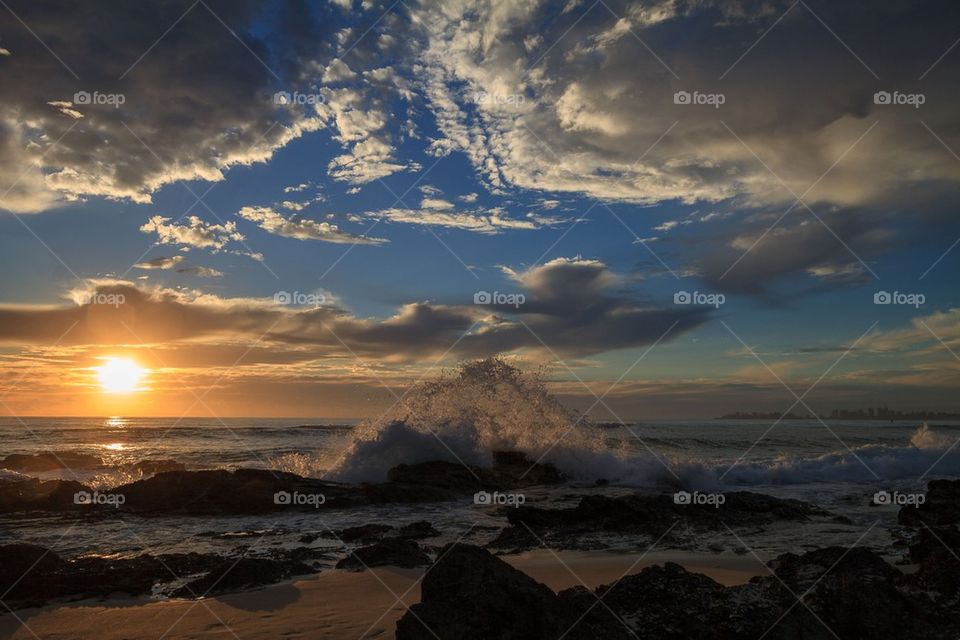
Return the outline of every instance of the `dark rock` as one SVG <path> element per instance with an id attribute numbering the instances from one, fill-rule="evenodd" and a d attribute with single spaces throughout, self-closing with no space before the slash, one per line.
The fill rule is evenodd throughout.
<path id="1" fill-rule="evenodd" d="M 211 594 L 230 592 L 281 581 L 296 575 L 302 575 L 314 572 L 311 567 L 296 560 L 281 561 L 259 558 L 242 558 L 238 560 L 222 558 L 219 562 L 209 567 L 208 572 L 202 577 L 188 583 L 173 593 L 173 597 L 201 597 Z"/>
<path id="2" fill-rule="evenodd" d="M 347 528 L 340 531 L 337 537 L 344 542 L 360 542 L 364 544 L 369 544 L 380 540 L 384 534 L 394 529 L 391 525 L 375 524 L 368 524 L 359 526 Z"/>
<path id="3" fill-rule="evenodd" d="M 905 506 L 900 509 L 898 516 L 900 524 L 910 526 L 919 527 L 923 524 L 933 527 L 951 524 L 960 524 L 960 480 L 932 480 L 928 484 L 925 502 L 918 506 Z"/>
<path id="4" fill-rule="evenodd" d="M 143 460 L 123 468 L 130 473 L 137 474 L 141 474 L 144 476 L 149 476 L 172 471 L 186 471 L 186 464 L 170 459 L 160 459 L 156 460 Z"/>
<path id="5" fill-rule="evenodd" d="M 565 546 L 564 539 L 577 539 L 581 533 L 625 533 L 661 536 L 678 521 L 685 521 L 689 526 L 722 530 L 724 521 L 741 526 L 756 526 L 782 520 L 806 520 L 814 516 L 830 516 L 829 512 L 809 503 L 746 492 L 725 493 L 726 502 L 718 507 L 707 505 L 675 504 L 673 496 L 668 494 L 653 495 L 637 494 L 615 497 L 596 495 L 583 497 L 576 507 L 565 509 L 549 509 L 527 506 L 512 508 L 506 512 L 508 522 L 520 531 L 501 533 L 505 546 L 521 541 L 536 540 L 525 529 L 533 530 L 542 538 L 547 534 L 555 542 Z"/>
<path id="6" fill-rule="evenodd" d="M 479 547 L 456 544 L 444 548 L 440 553 L 438 562 L 426 573 L 421 586 L 421 602 L 414 605 L 397 623 L 396 640 L 458 639 L 465 640 L 540 640 L 559 637 L 565 630 L 566 615 L 559 598 L 548 588 Z"/>
<path id="7" fill-rule="evenodd" d="M 439 536 L 440 532 L 432 526 L 432 524 L 426 521 L 417 521 L 401 527 L 389 534 L 389 537 L 403 539 L 415 540 Z"/>
<path id="8" fill-rule="evenodd" d="M 394 566 L 408 568 L 423 566 L 430 563 L 430 558 L 424 553 L 416 542 L 410 540 L 386 539 L 371 545 L 354 550 L 350 555 L 337 563 L 336 568 L 358 570 L 381 566 Z"/>
<path id="9" fill-rule="evenodd" d="M 684 640 L 690 638 L 759 638 L 771 627 L 781 614 L 780 606 L 766 597 L 763 589 L 756 584 L 727 588 L 706 576 L 689 572 L 679 565 L 667 563 L 663 566 L 652 566 L 609 585 L 601 586 L 593 593 L 582 587 L 566 590 L 558 595 L 570 612 L 577 612 L 575 630 L 588 633 L 589 637 Z"/>
<path id="10" fill-rule="evenodd" d="M 0 468 L 5 468 L 20 471 L 42 472 L 63 469 L 94 469 L 103 466 L 102 459 L 94 455 L 71 452 L 51 452 L 32 454 L 11 454 L 0 460 Z"/>
<path id="11" fill-rule="evenodd" d="M 362 503 L 356 491 L 348 487 L 283 472 L 252 469 L 238 469 L 234 471 L 219 470 L 201 471 L 176 471 L 161 473 L 149 478 L 115 488 L 112 492 L 124 495 L 125 501 L 120 509 L 140 513 L 179 513 L 195 515 L 234 514 L 252 514 L 288 510 L 312 511 L 340 506 L 351 506 Z M 277 502 L 274 495 L 281 492 L 288 494 L 322 494 L 326 501 L 318 507 L 311 503 Z"/>
<path id="12" fill-rule="evenodd" d="M 87 557 L 66 561 L 54 552 L 33 544 L 0 545 L 0 593 L 4 593 L 4 601 L 16 608 L 41 605 L 53 599 L 98 597 L 121 593 L 136 596 L 150 593 L 156 585 L 162 585 L 184 577 L 203 574 L 171 594 L 182 597 L 202 596 L 207 593 L 219 593 L 276 582 L 295 575 L 311 573 L 312 569 L 299 560 L 298 551 L 281 553 L 271 559 L 233 559 L 210 554 L 188 554 L 144 555 L 132 558 L 113 558 Z"/>
<path id="13" fill-rule="evenodd" d="M 75 494 L 82 491 L 91 491 L 85 486 L 78 482 L 65 480 L 57 480 L 43 481 L 36 479 L 0 483 L 0 513 L 38 510 L 51 511 L 72 510 L 82 506 L 75 503 Z"/>
<path id="14" fill-rule="evenodd" d="M 904 585 L 904 575 L 868 549 L 831 547 L 800 555 L 785 554 L 770 563 L 775 575 L 754 578 L 747 584 L 727 588 L 705 576 L 691 573 L 674 563 L 650 567 L 592 592 L 581 586 L 557 594 L 479 548 L 462 544 L 446 548 L 422 581 L 422 600 L 397 622 L 397 640 L 497 638 L 522 639 L 591 638 L 647 640 L 701 638 L 716 640 L 766 638 L 781 640 L 848 638 L 894 639 L 911 638 L 956 638 L 960 628 L 956 599 L 940 594 L 919 593 L 914 585 Z"/>

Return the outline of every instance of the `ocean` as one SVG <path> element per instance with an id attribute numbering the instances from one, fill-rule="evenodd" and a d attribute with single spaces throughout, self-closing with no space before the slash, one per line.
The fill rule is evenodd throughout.
<path id="1" fill-rule="evenodd" d="M 928 479 L 960 476 L 960 423 L 923 424 L 907 421 L 789 420 L 776 425 L 766 420 L 672 420 L 597 426 L 581 422 L 531 438 L 537 426 L 523 423 L 523 441 L 507 442 L 501 424 L 500 441 L 558 465 L 571 480 L 564 485 L 527 490 L 526 504 L 573 505 L 581 496 L 600 491 L 610 494 L 667 487 L 707 491 L 747 490 L 813 502 L 847 518 L 849 523 L 827 523 L 799 528 L 791 523 L 741 535 L 752 551 L 764 556 L 856 541 L 872 521 L 879 523 L 861 543 L 888 550 L 897 532 L 896 505 L 873 506 L 870 499 L 878 491 L 921 494 Z M 414 428 L 411 415 L 404 421 L 393 417 L 369 424 L 356 420 L 242 418 L 219 419 L 131 418 L 0 418 L 0 452 L 30 454 L 51 451 L 98 456 L 103 464 L 69 470 L 26 471 L 26 476 L 75 479 L 104 491 L 139 478 L 129 466 L 140 461 L 170 459 L 194 469 L 254 467 L 280 470 L 336 481 L 383 481 L 387 469 L 397 463 L 442 459 L 483 465 L 493 422 L 486 429 L 456 421 L 433 420 L 429 436 Z M 461 539 L 477 543 L 493 537 L 505 521 L 499 509 L 463 500 L 448 503 L 362 507 L 337 511 L 218 517 L 137 517 L 80 519 L 62 514 L 25 514 L 0 520 L 0 542 L 25 541 L 48 546 L 67 558 L 91 554 L 112 557 L 191 551 L 258 556 L 280 548 L 296 548 L 312 537 L 311 549 L 328 552 L 321 563 L 332 565 L 344 552 L 330 531 L 375 522 L 399 525 L 427 519 L 445 533 L 436 543 Z M 677 534 L 671 545 L 696 550 L 737 549 L 740 542 Z M 584 547 L 618 550 L 642 548 L 644 541 L 611 538 L 584 540 Z M 602 478 L 610 484 L 599 490 L 595 481 Z"/>

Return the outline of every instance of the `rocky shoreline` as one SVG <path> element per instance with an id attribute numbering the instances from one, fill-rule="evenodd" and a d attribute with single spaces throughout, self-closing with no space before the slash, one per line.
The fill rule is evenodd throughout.
<path id="1" fill-rule="evenodd" d="M 208 553 L 176 553 L 119 558 L 86 556 L 66 560 L 51 550 L 31 544 L 0 544 L 0 589 L 11 609 L 34 607 L 50 602 L 116 595 L 195 598 L 257 587 L 317 572 L 317 550 L 308 546 L 321 537 L 338 542 L 336 568 L 360 572 L 376 566 L 429 567 L 422 584 L 422 599 L 397 624 L 397 638 L 517 638 L 687 638 L 756 638 L 774 626 L 766 638 L 895 637 L 956 638 L 960 633 L 960 481 L 931 480 L 925 502 L 900 509 L 898 520 L 908 533 L 905 542 L 914 571 L 905 573 L 868 548 L 825 547 L 800 554 L 784 553 L 768 563 L 770 575 L 757 577 L 748 584 L 728 587 L 671 563 L 651 567 L 594 590 L 578 587 L 555 593 L 496 557 L 544 546 L 551 549 L 578 548 L 585 534 L 607 533 L 645 540 L 659 538 L 676 526 L 703 532 L 812 520 L 845 524 L 846 519 L 810 503 L 741 491 L 724 493 L 719 504 L 684 504 L 671 493 L 588 494 L 559 508 L 519 505 L 499 509 L 507 524 L 485 547 L 461 543 L 437 547 L 428 542 L 443 533 L 427 520 L 401 525 L 374 523 L 301 536 L 302 548 L 271 549 L 267 557 L 229 557 Z M 207 471 L 167 470 L 105 492 L 125 498 L 118 503 L 78 502 L 75 495 L 94 490 L 74 480 L 0 479 L 0 513 L 18 517 L 45 513 L 63 517 L 243 516 L 289 510 L 306 513 L 392 503 L 415 504 L 461 499 L 477 492 L 515 490 L 565 482 L 551 465 L 537 465 L 516 453 L 497 453 L 489 470 L 440 461 L 394 467 L 385 483 L 350 485 L 328 482 L 276 471 L 248 469 Z M 325 496 L 320 503 L 277 500 L 282 493 Z"/>

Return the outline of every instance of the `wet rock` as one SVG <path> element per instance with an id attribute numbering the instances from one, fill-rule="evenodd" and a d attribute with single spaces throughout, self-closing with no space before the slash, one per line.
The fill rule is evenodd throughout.
<path id="1" fill-rule="evenodd" d="M 368 544 L 378 541 L 388 532 L 393 530 L 393 526 L 380 524 L 369 524 L 347 528 L 342 530 L 338 533 L 337 537 L 344 542 L 359 542 L 363 544 Z"/>
<path id="2" fill-rule="evenodd" d="M 44 481 L 32 479 L 9 482 L 0 482 L 0 513 L 40 510 L 47 511 L 57 511 L 77 509 L 80 505 L 75 504 L 75 496 L 78 492 L 85 491 L 90 492 L 87 487 L 78 482 L 61 480 Z"/>
<path id="3" fill-rule="evenodd" d="M 103 466 L 102 459 L 94 455 L 72 452 L 55 452 L 51 451 L 34 454 L 11 454 L 0 460 L 0 467 L 19 471 L 40 472 L 64 469 L 94 469 Z"/>
<path id="4" fill-rule="evenodd" d="M 408 568 L 423 566 L 430 563 L 430 558 L 424 553 L 416 542 L 410 540 L 386 539 L 380 542 L 354 550 L 351 554 L 337 563 L 336 568 L 341 569 L 361 570 L 381 566 L 394 566 Z"/>
<path id="5" fill-rule="evenodd" d="M 144 476 L 151 476 L 160 473 L 175 471 L 182 471 L 186 470 L 186 464 L 170 459 L 160 459 L 156 460 L 142 460 L 123 468 L 126 471 L 133 474 L 141 474 Z"/>
<path id="6" fill-rule="evenodd" d="M 440 553 L 438 562 L 426 573 L 421 586 L 421 602 L 414 605 L 397 623 L 396 640 L 458 639 L 467 640 L 540 640 L 559 637 L 565 629 L 565 612 L 559 598 L 548 588 L 484 550 L 471 545 L 455 544 L 444 548 Z"/>
<path id="7" fill-rule="evenodd" d="M 112 492 L 123 495 L 125 500 L 120 509 L 140 513 L 179 513 L 195 515 L 232 514 L 252 514 L 288 510 L 312 511 L 339 506 L 351 506 L 362 503 L 356 490 L 332 483 L 301 477 L 290 473 L 253 469 L 238 469 L 234 471 L 219 470 L 203 471 L 177 471 L 161 473 L 149 478 L 115 488 Z M 295 494 L 302 496 L 323 496 L 323 503 L 305 501 L 297 502 Z M 276 499 L 277 494 L 286 494 L 286 498 Z"/>
<path id="8" fill-rule="evenodd" d="M 689 572 L 679 565 L 669 562 L 662 566 L 652 566 L 609 585 L 604 585 L 592 592 L 581 586 L 561 592 L 559 596 L 570 612 L 577 612 L 575 630 L 590 637 L 683 640 L 690 638 L 759 638 L 774 624 L 781 612 L 780 605 L 766 597 L 763 589 L 756 584 L 727 588 L 706 576 Z"/>
<path id="9" fill-rule="evenodd" d="M 208 554 L 190 553 L 186 554 L 144 555 L 132 558 L 85 557 L 67 561 L 53 551 L 35 545 L 12 544 L 0 546 L 0 593 L 5 593 L 4 601 L 16 608 L 41 605 L 53 599 L 72 599 L 124 594 L 135 596 L 151 593 L 155 586 L 170 583 L 189 576 L 198 576 L 171 594 L 181 597 L 201 596 L 207 593 L 219 593 L 272 583 L 300 574 L 312 573 L 312 569 L 300 561 L 296 551 L 279 553 L 274 559 L 244 558 L 239 560 Z"/>
<path id="10" fill-rule="evenodd" d="M 675 504 L 672 494 L 651 495 L 637 494 L 615 497 L 596 495 L 583 497 L 576 507 L 564 509 L 551 509 L 523 506 L 506 510 L 507 520 L 517 531 L 504 531 L 500 537 L 505 545 L 534 540 L 526 528 L 561 545 L 586 533 L 624 533 L 660 536 L 681 520 L 690 526 L 721 530 L 726 522 L 738 526 L 758 526 L 782 520 L 806 520 L 815 516 L 830 516 L 829 512 L 809 503 L 746 492 L 731 492 L 724 494 L 726 501 L 718 507 L 694 504 Z"/>
<path id="11" fill-rule="evenodd" d="M 426 521 L 417 521 L 401 527 L 389 534 L 389 537 L 402 539 L 417 540 L 439 536 L 440 532 L 434 528 L 432 524 Z"/>
<path id="12" fill-rule="evenodd" d="M 211 563 L 207 568 L 207 573 L 201 577 L 191 581 L 171 594 L 175 597 L 201 597 L 212 594 L 231 592 L 281 581 L 297 575 L 304 575 L 314 572 L 311 567 L 297 560 L 289 559 L 281 561 L 261 558 L 242 558 L 238 560 L 227 558 L 220 558 L 217 562 Z"/>
<path id="13" fill-rule="evenodd" d="M 823 637 L 864 637 L 886 639 L 909 637 L 938 638 L 956 636 L 957 626 L 949 621 L 954 614 L 931 606 L 929 599 L 899 588 L 904 576 L 872 551 L 861 548 L 828 547 L 799 555 L 785 553 L 770 563 L 777 577 L 755 578 L 752 582 L 762 586 L 787 609 L 802 593 L 804 606 L 796 605 L 778 626 L 779 637 L 807 637 L 802 634 L 818 634 Z"/>
<path id="14" fill-rule="evenodd" d="M 898 516 L 900 524 L 910 526 L 919 527 L 925 524 L 934 527 L 951 524 L 960 524 L 960 480 L 933 480 L 928 483 L 925 502 L 918 506 L 905 506 L 900 509 Z"/>

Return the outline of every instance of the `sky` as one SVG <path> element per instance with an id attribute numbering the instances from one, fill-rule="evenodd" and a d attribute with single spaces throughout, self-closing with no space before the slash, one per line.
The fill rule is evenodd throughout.
<path id="1" fill-rule="evenodd" d="M 871 406 L 956 410 L 960 346 L 960 222 L 955 212 L 959 180 L 960 6 L 953 2 L 852 2 L 749 0 L 380 1 L 210 0 L 128 3 L 6 0 L 0 17 L 0 411 L 8 415 L 376 416 L 398 400 L 410 385 L 468 360 L 496 355 L 541 373 L 565 403 L 598 419 L 706 418 L 735 411 L 817 412 Z M 143 374 L 135 392 L 118 393 L 102 383 L 102 367 L 118 358 L 133 361 Z"/>

